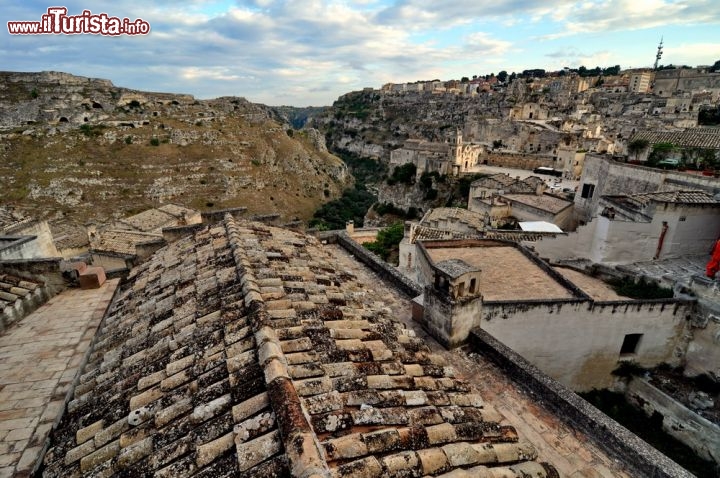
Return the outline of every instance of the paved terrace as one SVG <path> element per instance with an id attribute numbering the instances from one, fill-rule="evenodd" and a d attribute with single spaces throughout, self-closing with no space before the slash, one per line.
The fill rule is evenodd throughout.
<path id="1" fill-rule="evenodd" d="M 101 288 L 88 290 L 70 289 L 53 298 L 37 310 L 8 329 L 0 338 L 0 478 L 29 476 L 56 417 L 64 405 L 66 395 L 73 381 L 80 364 L 119 282 L 117 278 L 106 282 Z"/>
<path id="2" fill-rule="evenodd" d="M 477 354 L 468 354 L 460 350 L 448 351 L 427 334 L 410 316 L 410 301 L 390 287 L 384 286 L 383 280 L 360 264 L 338 245 L 328 246 L 346 271 L 356 276 L 362 284 L 366 284 L 378 302 L 387 306 L 392 311 L 392 316 L 400 320 L 422 338 L 433 352 L 443 355 L 463 379 L 468 381 L 484 399 L 485 407 L 494 407 L 505 419 L 499 423 L 513 425 L 520 435 L 533 443 L 539 454 L 538 460 L 552 463 L 563 478 L 605 478 L 618 477 L 625 478 L 633 476 L 623 471 L 622 464 L 617 463 L 592 443 L 587 436 L 566 426 L 557 415 L 545 409 L 542 405 L 519 389 L 506 375 L 493 364 Z"/>

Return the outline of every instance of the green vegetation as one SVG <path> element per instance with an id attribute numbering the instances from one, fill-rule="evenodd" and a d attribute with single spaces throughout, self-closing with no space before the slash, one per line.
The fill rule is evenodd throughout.
<path id="1" fill-rule="evenodd" d="M 150 144 L 153 146 L 159 146 L 160 144 L 160 140 L 157 138 L 155 137 L 150 140 Z"/>
<path id="2" fill-rule="evenodd" d="M 665 433 L 662 428 L 662 416 L 656 412 L 649 418 L 641 411 L 629 404 L 625 399 L 624 395 L 606 390 L 594 390 L 590 392 L 580 394 L 581 397 L 660 451 L 694 474 L 699 477 L 715 476 L 715 471 L 712 463 L 702 460 L 688 447 Z"/>
<path id="3" fill-rule="evenodd" d="M 653 145 L 651 153 L 648 157 L 647 164 L 650 166 L 654 167 L 659 165 L 659 163 L 669 158 L 670 154 L 676 151 L 676 147 L 673 143 L 665 142 L 657 143 Z"/>
<path id="4" fill-rule="evenodd" d="M 418 218 L 418 212 L 415 207 L 411 207 L 406 211 L 402 209 L 397 207 L 390 203 L 375 203 L 373 206 L 374 211 L 380 216 L 389 215 L 393 215 L 401 218 L 408 219 L 413 219 Z"/>
<path id="5" fill-rule="evenodd" d="M 636 161 L 639 153 L 643 152 L 649 145 L 648 139 L 638 138 L 631 141 L 628 145 L 628 153 L 633 154 Z"/>
<path id="6" fill-rule="evenodd" d="M 329 202 L 320 207 L 314 214 L 310 221 L 309 225 L 320 230 L 328 230 L 341 229 L 345 227 L 347 221 L 353 220 L 356 226 L 362 227 L 364 220 L 364 215 L 371 205 L 376 202 L 376 197 L 361 185 L 356 184 L 355 188 L 345 190 L 340 198 Z"/>
<path id="7" fill-rule="evenodd" d="M 673 297 L 673 290 L 669 288 L 663 287 L 656 283 L 647 280 L 643 277 L 636 281 L 628 277 L 610 279 L 608 282 L 618 294 L 635 299 L 660 299 Z"/>
<path id="8" fill-rule="evenodd" d="M 34 99 L 38 97 L 39 95 L 36 87 L 31 90 L 31 97 Z"/>
<path id="9" fill-rule="evenodd" d="M 124 142 L 125 140 L 125 143 L 129 145 L 130 144 L 132 144 L 132 137 L 130 136 L 126 136 Z"/>
<path id="10" fill-rule="evenodd" d="M 393 225 L 379 231 L 377 235 L 376 241 L 363 244 L 365 248 L 366 248 L 387 262 L 393 261 L 392 262 L 397 265 L 397 253 L 399 248 L 399 244 L 403 237 L 404 231 L 404 226 L 403 222 L 398 222 Z"/>
<path id="11" fill-rule="evenodd" d="M 340 229 L 344 228 L 347 221 L 352 220 L 357 227 L 363 227 L 364 217 L 368 209 L 377 201 L 377 197 L 367 189 L 368 185 L 380 182 L 386 174 L 386 166 L 378 160 L 362 157 L 346 150 L 339 150 L 334 153 L 342 159 L 355 179 L 355 187 L 345 190 L 340 198 L 329 202 L 320 207 L 315 213 L 309 224 L 310 226 L 323 230 Z"/>
<path id="12" fill-rule="evenodd" d="M 709 71 L 712 72 L 720 72 L 720 60 L 717 60 L 710 69 Z"/>
<path id="13" fill-rule="evenodd" d="M 106 127 L 103 125 L 91 125 L 87 123 L 80 126 L 80 130 L 85 136 L 90 137 L 96 137 L 102 135 L 102 130 Z"/>
<path id="14" fill-rule="evenodd" d="M 400 166 L 396 166 L 393 171 L 391 176 L 387 180 L 387 184 L 392 186 L 393 185 L 399 183 L 407 185 L 411 185 L 415 184 L 416 174 L 417 169 L 414 163 L 407 163 Z"/>
<path id="15" fill-rule="evenodd" d="M 339 150 L 334 152 L 335 155 L 341 158 L 348 167 L 357 184 L 367 185 L 380 182 L 387 172 L 386 165 L 376 159 L 361 157 L 347 150 Z"/>
<path id="16" fill-rule="evenodd" d="M 700 125 L 715 126 L 720 125 L 720 106 L 716 106 L 715 108 L 708 107 L 704 107 L 699 111 L 698 120 L 698 124 Z"/>

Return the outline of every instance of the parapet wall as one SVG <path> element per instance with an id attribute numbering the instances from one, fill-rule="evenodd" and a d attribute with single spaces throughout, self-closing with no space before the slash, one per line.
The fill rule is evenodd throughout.
<path id="1" fill-rule="evenodd" d="M 422 289 L 418 284 L 402 275 L 397 269 L 388 264 L 371 252 L 350 238 L 345 231 L 337 232 L 337 243 L 379 275 L 399 288 L 404 293 L 411 297 L 417 297 L 423 293 Z"/>
<path id="2" fill-rule="evenodd" d="M 528 391 L 572 428 L 578 429 L 592 438 L 594 443 L 608 454 L 624 464 L 638 476 L 658 478 L 690 478 L 694 476 L 607 416 L 564 386 L 543 373 L 512 350 L 495 339 L 485 331 L 475 328 L 471 334 L 471 346 L 472 350 L 495 362 L 514 382 Z"/>
<path id="3" fill-rule="evenodd" d="M 687 347 L 685 336 L 693 303 L 674 299 L 636 300 L 607 302 L 575 300 L 516 301 L 488 301 L 483 304 L 479 327 L 524 357 L 543 371 L 573 390 L 582 391 L 613 386 L 612 371 L 616 369 L 620 360 L 631 360 L 644 367 L 652 367 L 664 363 L 679 365 Z M 621 354 L 626 338 L 635 334 L 641 335 L 634 350 Z M 558 356 L 557 343 L 563 344 L 562 355 Z"/>

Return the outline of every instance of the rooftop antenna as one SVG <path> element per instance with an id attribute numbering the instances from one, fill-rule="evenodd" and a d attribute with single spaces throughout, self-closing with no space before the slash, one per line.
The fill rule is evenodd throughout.
<path id="1" fill-rule="evenodd" d="M 657 48 L 657 52 L 653 70 L 657 71 L 658 69 L 658 64 L 660 59 L 661 59 L 663 51 L 663 37 L 661 37 L 661 40 Z"/>

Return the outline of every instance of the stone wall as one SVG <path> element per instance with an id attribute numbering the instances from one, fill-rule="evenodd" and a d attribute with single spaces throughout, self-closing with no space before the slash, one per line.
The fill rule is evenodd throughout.
<path id="1" fill-rule="evenodd" d="M 663 415 L 662 427 L 664 431 L 690 447 L 702 458 L 720 465 L 720 427 L 689 409 L 682 404 L 655 387 L 643 378 L 635 377 L 630 381 L 625 394 L 629 402 L 641 408 L 646 415 L 651 416 L 656 413 Z"/>
<path id="2" fill-rule="evenodd" d="M 42 281 L 49 294 L 53 295 L 66 288 L 68 283 L 61 270 L 60 264 L 62 260 L 61 258 L 50 258 L 47 259 L 7 260 L 0 261 L 0 272 L 11 274 L 25 279 L 32 282 L 37 282 Z"/>
<path id="3" fill-rule="evenodd" d="M 581 220 L 588 221 L 596 211 L 599 199 L 602 195 L 625 194 L 631 194 L 669 190 L 698 189 L 714 194 L 720 193 L 720 179 L 675 171 L 668 171 L 615 161 L 610 157 L 589 154 L 586 157 L 583 171 L 575 198 L 575 206 Z M 584 184 L 591 184 L 595 186 L 592 197 L 588 198 L 581 197 Z"/>
<path id="4" fill-rule="evenodd" d="M 337 233 L 337 243 L 384 279 L 397 286 L 399 290 L 411 297 L 416 297 L 422 294 L 422 288 L 417 284 L 404 276 L 395 268 L 383 261 L 377 256 L 350 238 L 344 230 Z"/>
<path id="5" fill-rule="evenodd" d="M 570 428 L 580 430 L 592 439 L 595 444 L 624 465 L 636 476 L 659 478 L 690 478 L 694 476 L 571 391 L 539 370 L 518 354 L 483 330 L 475 329 L 471 335 L 471 346 L 472 350 L 493 361 L 513 380 L 567 423 Z"/>
<path id="6" fill-rule="evenodd" d="M 484 302 L 482 310 L 481 328 L 528 360 L 544 372 L 574 390 L 579 391 L 610 387 L 613 383 L 612 371 L 617 368 L 621 359 L 620 351 L 627 334 L 643 334 L 634 353 L 622 355 L 622 359 L 631 359 L 642 367 L 652 367 L 661 363 L 679 364 L 687 346 L 684 337 L 693 303 L 677 301 L 672 298 L 642 301 L 592 302 L 580 300 L 556 301 L 525 301 Z M 562 344 L 562 352 L 558 351 L 558 344 Z"/>
<path id="7" fill-rule="evenodd" d="M 552 157 L 528 154 L 510 153 L 490 153 L 485 157 L 480 157 L 481 164 L 487 160 L 487 165 L 521 169 L 532 170 L 538 167 L 554 167 L 556 163 Z"/>

